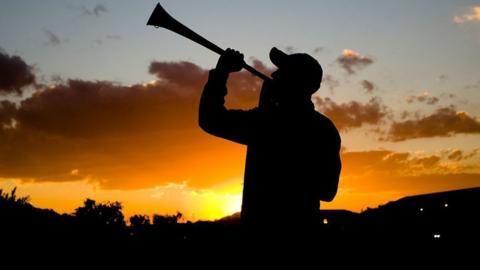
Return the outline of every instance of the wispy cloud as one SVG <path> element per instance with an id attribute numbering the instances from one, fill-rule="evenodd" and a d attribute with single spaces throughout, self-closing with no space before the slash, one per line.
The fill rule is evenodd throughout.
<path id="1" fill-rule="evenodd" d="M 470 83 L 464 86 L 465 89 L 480 89 L 480 79 L 479 81 L 472 83 Z"/>
<path id="2" fill-rule="evenodd" d="M 368 80 L 362 80 L 360 83 L 362 87 L 366 90 L 367 93 L 372 93 L 376 88 L 375 84 L 372 82 Z"/>
<path id="3" fill-rule="evenodd" d="M 326 74 L 323 78 L 322 80 L 322 84 L 326 86 L 330 91 L 332 94 L 335 89 L 336 88 L 340 86 L 340 82 L 331 75 L 330 74 Z"/>
<path id="4" fill-rule="evenodd" d="M 457 149 L 452 150 L 446 153 L 449 160 L 459 161 L 463 160 L 470 159 L 476 156 L 479 151 L 479 149 L 478 148 L 471 151 L 469 153 L 465 153 L 464 151 Z"/>
<path id="5" fill-rule="evenodd" d="M 51 31 L 46 29 L 44 29 L 44 32 L 47 37 L 48 41 L 46 43 L 47 45 L 56 46 L 61 44 L 61 41 L 58 35 L 57 35 Z"/>
<path id="6" fill-rule="evenodd" d="M 107 39 L 114 40 L 121 40 L 121 36 L 120 35 L 108 34 L 105 36 Z"/>
<path id="7" fill-rule="evenodd" d="M 436 104 L 439 100 L 439 98 L 431 95 L 429 92 L 423 92 L 422 94 L 414 96 L 414 95 L 407 96 L 405 99 L 407 103 L 410 103 L 408 104 L 415 102 L 415 101 L 428 104 L 428 105 L 432 105 Z"/>
<path id="8" fill-rule="evenodd" d="M 285 48 L 285 53 L 290 54 L 295 53 L 296 49 L 292 46 L 288 46 L 286 47 Z"/>
<path id="9" fill-rule="evenodd" d="M 444 74 L 442 74 L 438 76 L 437 79 L 438 81 L 443 82 L 447 80 L 449 78 L 448 75 Z"/>
<path id="10" fill-rule="evenodd" d="M 82 15 L 90 16 L 94 16 L 98 17 L 102 15 L 102 13 L 107 13 L 108 11 L 107 7 L 105 5 L 101 4 L 97 4 L 93 9 L 90 9 L 84 6 L 81 7 L 82 13 Z"/>
<path id="11" fill-rule="evenodd" d="M 317 47 L 315 48 L 314 48 L 312 52 L 314 53 L 312 54 L 317 54 L 323 51 L 325 49 L 322 47 Z"/>
<path id="12" fill-rule="evenodd" d="M 475 6 L 471 8 L 470 8 L 468 12 L 463 14 L 459 16 L 454 16 L 453 21 L 453 22 L 457 24 L 461 24 L 471 22 L 480 22 L 480 6 Z"/>

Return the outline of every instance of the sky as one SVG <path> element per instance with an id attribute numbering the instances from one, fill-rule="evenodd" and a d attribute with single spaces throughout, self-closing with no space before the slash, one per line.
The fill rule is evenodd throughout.
<path id="1" fill-rule="evenodd" d="M 157 1 L 45 1 L 1 0 L 0 19 L 0 188 L 8 191 L 17 185 L 19 194 L 28 195 L 35 206 L 71 213 L 87 197 L 102 201 L 122 201 L 126 215 L 182 212 L 188 220 L 215 219 L 240 210 L 245 153 L 245 147 L 205 134 L 197 125 L 198 100 L 209 70 L 213 68 L 218 58 L 216 54 L 168 30 L 145 25 Z M 165 1 L 161 3 L 169 13 L 185 25 L 223 48 L 232 47 L 244 53 L 248 62 L 267 73 L 275 70 L 268 58 L 269 49 L 275 46 L 289 53 L 302 52 L 311 54 L 322 64 L 324 75 L 321 89 L 311 98 L 317 110 L 331 118 L 341 132 L 343 166 L 338 195 L 332 203 L 322 203 L 322 208 L 339 208 L 358 211 L 409 195 L 469 187 L 480 186 L 480 1 L 389 1 L 266 1 Z M 228 107 L 248 109 L 256 105 L 261 82 L 244 71 L 231 76 L 227 101 Z"/>

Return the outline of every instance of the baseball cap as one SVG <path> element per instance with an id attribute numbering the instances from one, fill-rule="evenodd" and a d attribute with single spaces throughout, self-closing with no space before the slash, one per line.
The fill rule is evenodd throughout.
<path id="1" fill-rule="evenodd" d="M 295 73 L 293 75 L 299 79 L 304 80 L 308 84 L 315 85 L 317 90 L 320 85 L 322 79 L 323 73 L 322 67 L 316 59 L 309 55 L 305 53 L 301 53 L 287 54 L 273 46 L 269 54 L 270 59 L 274 65 L 281 69 L 285 69 L 289 72 Z"/>

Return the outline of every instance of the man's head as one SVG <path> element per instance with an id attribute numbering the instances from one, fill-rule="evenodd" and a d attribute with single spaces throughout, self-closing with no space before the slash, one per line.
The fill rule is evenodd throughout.
<path id="1" fill-rule="evenodd" d="M 279 93 L 286 98 L 297 98 L 301 99 L 310 98 L 313 93 L 319 89 L 323 74 L 323 71 L 321 66 L 316 59 L 309 55 L 304 53 L 287 54 L 274 47 L 270 50 L 270 58 L 273 64 L 277 66 L 278 70 L 272 73 L 272 76 L 274 84 L 278 85 L 282 93 Z"/>

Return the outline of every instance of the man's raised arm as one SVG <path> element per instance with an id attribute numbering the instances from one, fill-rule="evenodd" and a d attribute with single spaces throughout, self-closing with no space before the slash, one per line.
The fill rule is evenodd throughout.
<path id="1" fill-rule="evenodd" d="M 199 113 L 199 126 L 205 131 L 210 134 L 243 144 L 248 144 L 254 132 L 257 110 L 253 109 L 248 111 L 238 110 L 228 110 L 224 105 L 227 92 L 226 84 L 228 79 L 229 73 L 241 71 L 243 63 L 243 55 L 238 52 L 228 48 L 223 55 L 219 58 L 216 68 L 210 71 L 208 80 L 205 86 L 200 100 Z"/>

